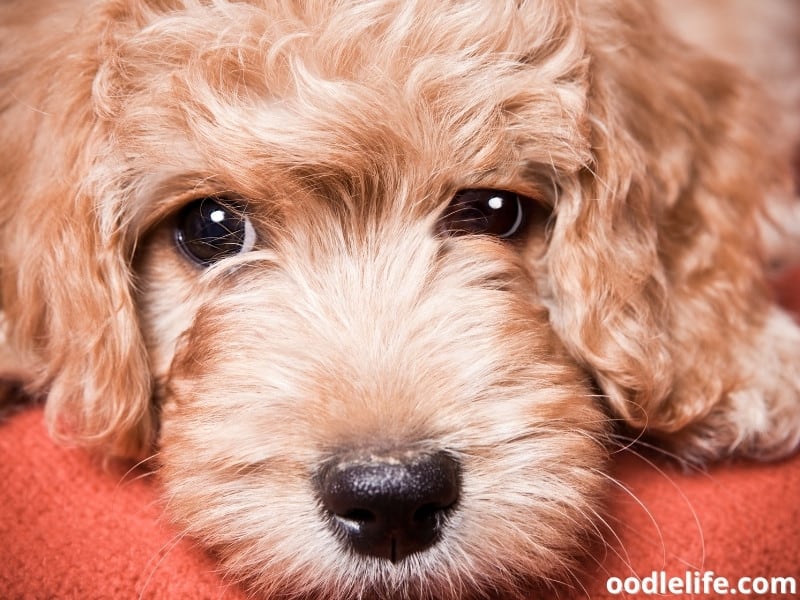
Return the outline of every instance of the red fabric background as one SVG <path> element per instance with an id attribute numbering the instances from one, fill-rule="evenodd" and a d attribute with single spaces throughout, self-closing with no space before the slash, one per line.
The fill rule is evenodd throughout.
<path id="1" fill-rule="evenodd" d="M 176 531 L 162 518 L 155 481 L 139 470 L 124 477 L 123 471 L 106 471 L 82 451 L 57 447 L 46 437 L 40 409 L 32 408 L 15 415 L 0 426 L 0 598 L 116 599 L 120 598 L 242 600 L 245 594 L 226 585 L 211 559 L 187 540 L 176 538 Z M 800 456 L 777 464 L 731 463 L 715 466 L 702 473 L 686 473 L 662 458 L 645 460 L 628 453 L 616 456 L 614 473 L 629 491 L 617 489 L 611 499 L 609 520 L 619 538 L 587 561 L 586 596 L 596 599 L 617 598 L 606 591 L 607 577 L 648 576 L 653 570 L 666 570 L 669 576 L 683 576 L 687 570 L 709 570 L 735 580 L 742 576 L 800 576 Z M 785 304 L 800 310 L 800 268 L 780 281 L 777 290 Z"/>

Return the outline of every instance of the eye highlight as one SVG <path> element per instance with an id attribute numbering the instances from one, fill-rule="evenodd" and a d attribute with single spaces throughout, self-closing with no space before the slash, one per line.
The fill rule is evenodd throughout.
<path id="1" fill-rule="evenodd" d="M 508 239 L 518 236 L 524 230 L 534 206 L 541 213 L 541 209 L 536 201 L 510 191 L 484 188 L 461 190 L 455 194 L 443 216 L 439 220 L 439 229 L 450 235 L 472 235 L 483 234 Z"/>
<path id="2" fill-rule="evenodd" d="M 203 266 L 208 266 L 224 258 L 247 252 L 253 249 L 256 239 L 255 229 L 239 204 L 224 198 L 213 196 L 208 196 L 193 201 L 184 207 L 177 216 L 175 227 L 175 243 L 189 259 Z"/>

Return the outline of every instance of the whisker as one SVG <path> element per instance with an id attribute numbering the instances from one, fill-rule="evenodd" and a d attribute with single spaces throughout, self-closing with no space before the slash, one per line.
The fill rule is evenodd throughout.
<path id="1" fill-rule="evenodd" d="M 179 532 L 161 546 L 154 556 L 149 559 L 145 565 L 144 569 L 149 572 L 143 583 L 138 596 L 139 600 L 143 600 L 146 591 L 154 575 L 161 566 L 168 556 L 186 536 L 186 532 Z M 150 568 L 147 567 L 154 561 L 157 556 L 158 558 L 157 562 Z"/>
<path id="2" fill-rule="evenodd" d="M 666 563 L 667 549 L 664 536 L 661 527 L 653 513 L 637 495 L 626 485 L 611 475 L 599 470 L 592 469 L 595 473 L 599 475 L 621 490 L 633 500 L 643 511 L 647 516 L 654 527 L 657 533 L 662 552 L 662 561 Z M 630 558 L 626 553 L 627 558 L 626 562 L 630 567 Z"/>

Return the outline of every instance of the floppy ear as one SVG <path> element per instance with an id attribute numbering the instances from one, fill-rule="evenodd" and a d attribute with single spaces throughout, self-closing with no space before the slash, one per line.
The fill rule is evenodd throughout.
<path id="1" fill-rule="evenodd" d="M 149 445 L 153 432 L 150 374 L 131 291 L 129 254 L 112 212 L 103 209 L 103 200 L 85 181 L 99 147 L 99 126 L 93 115 L 91 92 L 96 45 L 87 34 L 88 42 L 57 40 L 51 48 L 35 48 L 22 36 L 16 40 L 21 48 L 2 47 L 17 56 L 0 67 L 0 87 L 7 91 L 0 105 L 0 229 L 0 248 L 2 259 L 2 309 L 7 328 L 7 345 L 18 359 L 18 371 L 29 373 L 33 380 L 25 382 L 32 393 L 46 395 L 46 418 L 53 433 L 64 440 L 99 447 L 117 455 L 136 455 Z M 42 53 L 51 53 L 54 59 L 41 61 Z M 31 39 L 39 36 L 22 30 Z M 56 59 L 71 54 L 70 60 Z"/>
<path id="2" fill-rule="evenodd" d="M 576 185 L 563 189 L 548 253 L 549 278 L 555 300 L 551 320 L 574 357 L 595 377 L 616 415 L 632 426 L 661 436 L 681 438 L 685 456 L 702 458 L 739 450 L 758 455 L 784 451 L 797 440 L 764 440 L 764 431 L 744 433 L 736 422 L 748 419 L 737 395 L 746 392 L 758 396 L 765 423 L 774 425 L 781 403 L 797 396 L 799 381 L 779 374 L 796 370 L 797 329 L 772 306 L 764 284 L 759 232 L 767 194 L 789 185 L 786 159 L 771 154 L 769 112 L 748 82 L 732 68 L 705 57 L 675 40 L 649 11 L 649 3 L 621 2 L 587 4 L 588 45 L 591 61 L 589 115 L 593 160 Z M 778 321 L 793 330 L 779 340 L 769 333 Z"/>

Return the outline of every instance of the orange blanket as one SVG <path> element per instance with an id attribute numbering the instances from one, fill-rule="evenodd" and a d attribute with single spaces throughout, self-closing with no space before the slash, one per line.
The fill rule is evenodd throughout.
<path id="1" fill-rule="evenodd" d="M 144 472 L 106 471 L 82 451 L 57 447 L 46 437 L 40 409 L 30 408 L 0 424 L 0 598 L 151 599 L 245 599 L 245 593 L 229 586 L 215 568 L 214 562 L 187 539 L 181 539 L 161 515 L 156 482 Z M 612 595 L 629 575 L 648 577 L 655 571 L 665 571 L 665 577 L 689 578 L 701 582 L 703 571 L 726 576 L 734 586 L 741 577 L 794 577 L 800 582 L 800 456 L 777 464 L 733 463 L 715 466 L 702 473 L 686 473 L 661 458 L 644 459 L 627 453 L 616 456 L 615 473 L 621 483 L 611 499 L 609 522 L 616 535 L 608 539 L 608 546 L 589 558 L 583 583 L 586 589 L 575 593 L 595 599 L 636 598 L 635 594 Z M 785 304 L 800 310 L 800 268 L 777 287 Z M 686 592 L 664 597 L 691 597 Z M 750 588 L 763 582 L 743 582 Z M 698 597 L 720 597 L 719 592 Z"/>

